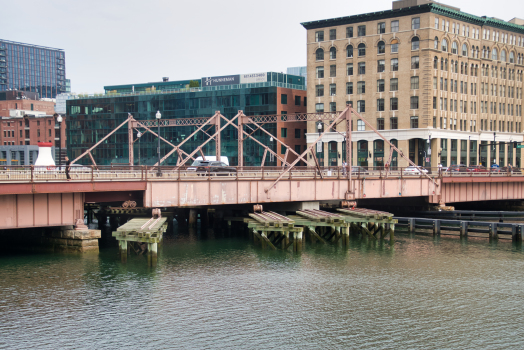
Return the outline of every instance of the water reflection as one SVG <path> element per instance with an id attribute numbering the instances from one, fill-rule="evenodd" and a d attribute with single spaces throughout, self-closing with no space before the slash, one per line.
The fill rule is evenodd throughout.
<path id="1" fill-rule="evenodd" d="M 102 248 L 99 255 L 0 255 L 0 348 L 152 348 L 156 349 L 221 348 L 283 348 L 290 349 L 319 348 L 361 348 L 380 349 L 403 348 L 523 348 L 524 340 L 515 326 L 523 321 L 521 302 L 523 256 L 521 247 L 502 240 L 497 243 L 476 239 L 463 240 L 443 237 L 397 235 L 394 246 L 378 241 L 352 238 L 348 247 L 306 243 L 303 253 L 261 250 L 245 237 L 223 231 L 179 230 L 175 227 L 165 238 L 159 249 L 157 268 L 148 268 L 145 256 L 130 255 L 127 264 L 121 264 L 117 248 L 110 246 Z"/>

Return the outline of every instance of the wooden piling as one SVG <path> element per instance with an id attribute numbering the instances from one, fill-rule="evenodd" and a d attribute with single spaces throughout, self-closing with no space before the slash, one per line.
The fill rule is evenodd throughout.
<path id="1" fill-rule="evenodd" d="M 460 237 L 467 237 L 468 233 L 468 222 L 464 221 L 460 221 Z"/>
<path id="2" fill-rule="evenodd" d="M 433 220 L 433 236 L 440 236 L 440 231 L 441 224 L 440 220 Z"/>

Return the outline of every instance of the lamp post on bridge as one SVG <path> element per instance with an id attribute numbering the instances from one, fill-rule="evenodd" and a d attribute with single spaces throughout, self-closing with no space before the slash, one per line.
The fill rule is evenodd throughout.
<path id="1" fill-rule="evenodd" d="M 158 177 L 162 176 L 160 165 L 161 158 L 160 157 L 160 125 L 161 113 L 158 111 L 157 110 L 156 117 L 158 129 L 158 147 L 157 151 L 158 155 L 158 168 L 157 175 Z"/>
<path id="2" fill-rule="evenodd" d="M 143 134 L 139 131 L 138 130 L 137 136 L 139 144 L 139 148 L 138 153 L 139 157 L 138 162 L 139 167 L 141 162 L 141 161 L 140 157 L 141 159 L 140 143 L 140 139 L 142 135 Z"/>
<path id="3" fill-rule="evenodd" d="M 59 127 L 59 161 L 59 169 L 61 169 L 61 148 L 62 150 L 61 141 L 61 124 L 63 120 L 62 116 L 58 115 L 60 114 L 55 114 L 56 118 L 57 123 L 58 121 Z"/>

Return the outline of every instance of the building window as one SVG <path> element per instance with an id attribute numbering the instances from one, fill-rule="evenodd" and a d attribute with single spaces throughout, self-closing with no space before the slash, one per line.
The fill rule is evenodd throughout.
<path id="1" fill-rule="evenodd" d="M 418 128 L 418 116 L 412 116 L 410 119 L 410 127 L 413 128 Z"/>
<path id="2" fill-rule="evenodd" d="M 330 92 L 330 96 L 335 96 L 336 94 L 336 84 L 330 84 L 329 88 Z"/>
<path id="3" fill-rule="evenodd" d="M 378 26 L 377 31 L 377 33 L 380 34 L 386 33 L 385 32 L 386 23 L 384 22 L 379 22 L 377 28 Z"/>
<path id="4" fill-rule="evenodd" d="M 439 29 L 439 18 L 435 18 L 435 29 Z"/>
<path id="5" fill-rule="evenodd" d="M 295 129 L 295 138 L 300 138 L 301 136 L 301 129 Z M 299 153 L 298 151 L 297 153 Z"/>
<path id="6" fill-rule="evenodd" d="M 287 138 L 287 128 L 281 128 L 281 137 L 283 138 Z"/>
<path id="7" fill-rule="evenodd" d="M 390 129 L 396 130 L 397 128 L 398 130 L 398 119 L 397 117 L 394 117 L 390 118 Z"/>
<path id="8" fill-rule="evenodd" d="M 321 113 L 324 112 L 324 104 L 322 103 L 318 103 L 315 105 L 315 109 L 317 113 Z"/>
<path id="9" fill-rule="evenodd" d="M 324 60 L 324 50 L 322 48 L 318 48 L 316 51 L 316 59 L 317 61 L 322 60 Z"/>
<path id="10" fill-rule="evenodd" d="M 397 20 L 393 20 L 395 21 L 391 21 L 391 32 L 398 32 L 399 30 L 399 21 Z"/>
<path id="11" fill-rule="evenodd" d="M 317 31 L 315 34 L 315 40 L 316 42 L 320 42 L 324 41 L 324 32 L 322 31 Z"/>
<path id="12" fill-rule="evenodd" d="M 399 66 L 398 65 L 398 60 L 397 58 L 393 58 L 392 60 L 391 58 L 391 71 L 398 71 Z"/>
<path id="13" fill-rule="evenodd" d="M 361 100 L 357 101 L 357 112 L 360 113 L 365 112 L 365 100 Z"/>
<path id="14" fill-rule="evenodd" d="M 330 102 L 330 112 L 336 112 L 336 102 Z"/>
<path id="15" fill-rule="evenodd" d="M 385 90 L 385 80 L 383 79 L 379 79 L 381 80 L 377 80 L 377 92 L 384 92 Z"/>
<path id="16" fill-rule="evenodd" d="M 360 25 L 362 26 L 358 26 L 357 33 L 359 37 L 361 36 L 365 36 L 366 34 L 366 26 L 364 25 Z"/>
<path id="17" fill-rule="evenodd" d="M 444 38 L 442 41 L 441 50 L 445 52 L 449 51 L 448 50 L 448 44 L 446 39 Z"/>
<path id="18" fill-rule="evenodd" d="M 399 43 L 397 39 L 395 39 L 391 41 L 391 53 L 398 53 L 398 49 Z"/>
<path id="19" fill-rule="evenodd" d="M 329 34 L 330 32 L 330 40 L 336 40 L 336 29 L 330 29 Z"/>
<path id="20" fill-rule="evenodd" d="M 438 50 L 439 42 L 439 41 L 438 37 L 435 37 L 434 40 L 434 49 L 437 50 Z"/>
<path id="21" fill-rule="evenodd" d="M 320 79 L 323 78 L 324 78 L 324 67 L 316 67 L 316 78 Z"/>
<path id="22" fill-rule="evenodd" d="M 384 111 L 385 109 L 385 104 L 384 99 L 377 99 L 377 111 Z"/>
<path id="23" fill-rule="evenodd" d="M 414 50 L 419 50 L 419 38 L 417 37 L 413 37 L 411 43 L 411 49 Z"/>
<path id="24" fill-rule="evenodd" d="M 377 129 L 380 130 L 384 130 L 384 119 L 382 118 L 378 118 L 377 121 Z"/>
<path id="25" fill-rule="evenodd" d="M 320 97 L 324 96 L 324 85 L 316 85 L 316 97 Z"/>
<path id="26" fill-rule="evenodd" d="M 280 153 L 283 154 L 285 154 L 287 150 L 286 151 L 286 146 L 282 145 L 281 144 L 281 149 Z"/>
<path id="27" fill-rule="evenodd" d="M 452 46 L 451 53 L 454 54 L 458 54 L 458 47 L 457 42 L 454 41 L 452 44 Z"/>
<path id="28" fill-rule="evenodd" d="M 331 47 L 330 50 L 330 59 L 336 59 L 336 49 L 335 47 Z"/>
<path id="29" fill-rule="evenodd" d="M 336 77 L 336 65 L 331 65 L 330 68 L 330 77 Z"/>
<path id="30" fill-rule="evenodd" d="M 346 82 L 346 94 L 349 95 L 353 94 L 353 84 L 352 82 L 348 82 L 347 84 Z"/>
<path id="31" fill-rule="evenodd" d="M 413 56 L 411 59 L 411 69 L 419 69 L 419 56 Z"/>
<path id="32" fill-rule="evenodd" d="M 347 58 L 352 58 L 353 56 L 353 47 L 352 45 L 348 45 L 346 49 L 346 52 Z"/>
<path id="33" fill-rule="evenodd" d="M 287 104 L 287 94 L 281 94 L 281 104 Z"/>
<path id="34" fill-rule="evenodd" d="M 385 60 L 378 60 L 378 64 L 377 71 L 380 73 L 385 71 Z"/>
<path id="35" fill-rule="evenodd" d="M 384 41 L 380 41 L 378 44 L 378 54 L 384 54 L 385 52 L 385 45 Z"/>
<path id="36" fill-rule="evenodd" d="M 418 109 L 419 107 L 419 100 L 418 96 L 411 96 L 410 99 L 410 109 Z"/>
<path id="37" fill-rule="evenodd" d="M 498 58 L 498 52 L 496 48 L 493 48 L 492 53 L 492 60 L 497 60 Z"/>
<path id="38" fill-rule="evenodd" d="M 365 74 L 365 62 L 359 62 L 358 65 L 358 74 L 362 75 Z"/>
<path id="39" fill-rule="evenodd" d="M 364 121 L 363 121 L 359 119 L 358 121 L 357 119 L 357 131 L 365 131 L 365 125 Z"/>
<path id="40" fill-rule="evenodd" d="M 357 84 L 357 93 L 360 94 L 365 94 L 365 82 L 363 81 L 359 81 Z"/>
<path id="41" fill-rule="evenodd" d="M 390 110 L 398 110 L 398 98 L 391 98 L 390 101 Z"/>
<path id="42" fill-rule="evenodd" d="M 301 104 L 301 96 L 295 96 L 295 104 L 296 106 L 300 106 Z"/>
<path id="43" fill-rule="evenodd" d="M 390 80 L 390 91 L 398 91 L 398 78 L 393 78 L 391 79 Z"/>
<path id="44" fill-rule="evenodd" d="M 346 38 L 352 38 L 353 36 L 353 27 L 347 27 L 346 30 Z"/>
<path id="45" fill-rule="evenodd" d="M 348 76 L 352 76 L 353 74 L 353 63 L 348 63 L 347 66 L 347 74 Z"/>
<path id="46" fill-rule="evenodd" d="M 415 76 L 411 77 L 411 89 L 419 89 L 419 78 L 418 76 Z"/>
<path id="47" fill-rule="evenodd" d="M 466 44 L 464 43 L 462 47 L 462 56 L 466 56 L 467 58 L 467 55 L 468 49 Z"/>
<path id="48" fill-rule="evenodd" d="M 358 46 L 358 56 L 361 57 L 365 56 L 366 52 L 366 48 L 364 43 L 360 43 Z"/>
<path id="49" fill-rule="evenodd" d="M 412 30 L 419 29 L 420 27 L 420 18 L 418 17 L 414 18 L 412 18 Z"/>

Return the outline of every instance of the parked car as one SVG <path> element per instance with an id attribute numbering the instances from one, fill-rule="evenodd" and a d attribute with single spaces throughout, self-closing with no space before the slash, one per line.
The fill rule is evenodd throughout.
<path id="1" fill-rule="evenodd" d="M 468 167 L 466 165 L 462 164 L 453 164 L 455 165 L 451 165 L 447 170 L 449 172 L 467 172 Z"/>
<path id="2" fill-rule="evenodd" d="M 189 171 L 193 171 L 200 175 L 211 174 L 217 174 L 221 173 L 222 175 L 226 175 L 228 173 L 235 173 L 236 169 L 232 167 L 227 166 L 227 164 L 219 161 L 209 161 L 195 160 L 192 166 L 187 169 Z"/>
<path id="3" fill-rule="evenodd" d="M 467 172 L 471 172 L 478 173 L 478 172 L 482 173 L 489 172 L 489 170 L 485 167 L 481 165 L 471 165 L 467 168 Z"/>
<path id="4" fill-rule="evenodd" d="M 421 167 L 409 166 L 403 170 L 403 175 L 421 175 L 422 173 L 427 174 L 428 172 L 428 170 Z"/>

